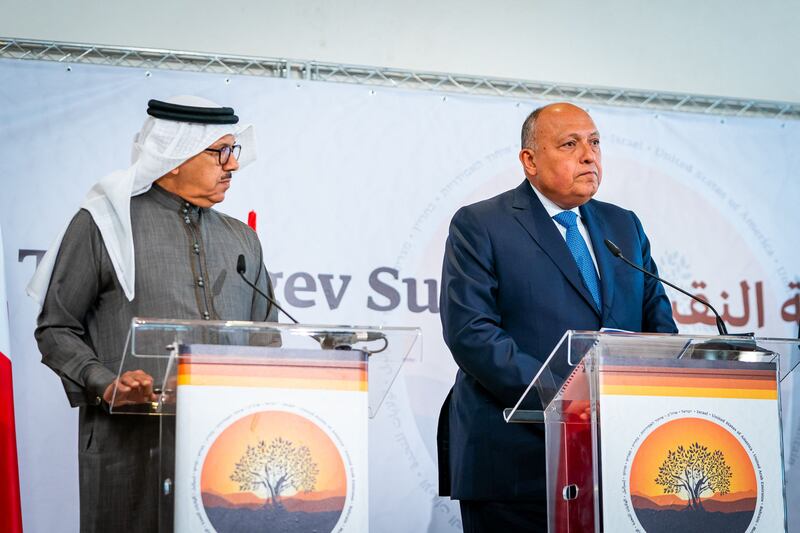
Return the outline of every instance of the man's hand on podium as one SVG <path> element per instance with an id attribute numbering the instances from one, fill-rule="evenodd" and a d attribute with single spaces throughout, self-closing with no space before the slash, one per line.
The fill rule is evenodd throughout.
<path id="1" fill-rule="evenodd" d="M 158 396 L 153 391 L 153 378 L 148 374 L 142 370 L 134 370 L 125 372 L 116 380 L 109 384 L 105 390 L 103 396 L 104 401 L 110 405 L 118 406 L 148 403 L 158 400 Z M 116 398 L 114 398 L 114 392 L 115 384 L 117 391 Z"/>

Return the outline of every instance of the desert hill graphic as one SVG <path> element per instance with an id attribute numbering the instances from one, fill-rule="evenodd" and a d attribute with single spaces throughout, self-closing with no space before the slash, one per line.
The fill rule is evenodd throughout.
<path id="1" fill-rule="evenodd" d="M 310 513 L 340 511 L 344 507 L 345 497 L 339 496 L 330 491 L 305 494 L 300 493 L 294 496 L 282 498 L 281 503 L 285 510 L 289 512 L 295 512 L 299 511 Z M 218 494 L 211 492 L 202 492 L 203 505 L 207 509 L 215 508 L 259 510 L 269 505 L 269 501 L 251 492 L 227 494 Z"/>
<path id="2" fill-rule="evenodd" d="M 752 490 L 721 495 L 716 493 L 702 500 L 702 510 L 691 508 L 690 501 L 673 494 L 667 494 L 654 496 L 631 492 L 631 499 L 636 515 L 646 533 L 674 533 L 678 530 L 682 533 L 743 533 L 747 531 L 753 518 L 753 511 L 757 503 L 757 494 Z"/>
<path id="3" fill-rule="evenodd" d="M 345 502 L 345 497 L 333 495 L 329 492 L 301 493 L 281 498 L 280 507 L 276 508 L 269 499 L 262 498 L 251 492 L 224 494 L 216 494 L 212 492 L 202 492 L 202 499 L 206 514 L 218 533 L 262 533 L 266 532 L 295 533 L 312 531 L 329 532 L 334 529 L 341 515 Z"/>
<path id="4" fill-rule="evenodd" d="M 757 495 L 753 490 L 722 495 L 717 494 L 703 500 L 703 506 L 707 512 L 733 513 L 746 511 L 751 513 L 756 504 Z M 689 501 L 674 494 L 651 496 L 633 492 L 631 496 L 632 505 L 638 510 L 648 509 L 653 510 L 668 510 L 679 511 L 687 509 Z"/>

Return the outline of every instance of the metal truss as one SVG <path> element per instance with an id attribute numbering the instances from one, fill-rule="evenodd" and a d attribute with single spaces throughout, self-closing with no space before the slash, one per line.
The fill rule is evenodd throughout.
<path id="1" fill-rule="evenodd" d="M 318 81 L 462 94 L 485 95 L 516 99 L 567 100 L 588 104 L 606 105 L 729 116 L 754 116 L 800 121 L 800 104 L 770 101 L 593 86 L 581 86 L 555 83 L 430 72 L 421 72 L 383 67 L 373 67 L 323 62 L 200 53 L 180 51 L 5 38 L 0 37 L 0 58 L 53 61 L 68 64 L 86 64 L 131 67 L 150 70 L 158 69 Z"/>

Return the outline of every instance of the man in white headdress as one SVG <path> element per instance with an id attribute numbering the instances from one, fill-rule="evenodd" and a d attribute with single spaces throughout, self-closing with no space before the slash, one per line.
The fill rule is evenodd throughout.
<path id="1" fill-rule="evenodd" d="M 237 274 L 237 258 L 244 255 L 253 280 L 262 291 L 272 293 L 257 234 L 245 224 L 210 208 L 224 199 L 234 172 L 255 158 L 252 126 L 240 126 L 233 110 L 196 97 L 177 97 L 165 102 L 150 100 L 147 119 L 134 142 L 132 167 L 107 176 L 92 188 L 77 214 L 42 261 L 27 291 L 42 305 L 35 334 L 44 363 L 60 376 L 71 406 L 79 408 L 80 531 L 156 531 L 158 518 L 159 417 L 109 415 L 108 406 L 117 387 L 116 403 L 149 401 L 153 396 L 153 378 L 143 369 L 131 369 L 116 379 L 132 317 L 148 317 L 180 319 L 277 321 L 277 310 L 245 284 Z"/>

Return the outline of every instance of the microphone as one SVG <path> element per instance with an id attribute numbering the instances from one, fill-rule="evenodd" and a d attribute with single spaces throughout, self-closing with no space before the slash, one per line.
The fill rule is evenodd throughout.
<path id="1" fill-rule="evenodd" d="M 311 337 L 318 341 L 323 349 L 350 349 L 352 344 L 360 342 L 369 342 L 377 340 L 383 340 L 388 344 L 386 337 L 382 332 L 358 331 L 356 332 L 335 332 L 323 335 L 311 335 Z M 240 254 L 237 259 L 237 272 L 245 282 L 247 284 L 296 324 L 300 323 L 285 310 L 272 298 L 266 294 L 245 277 L 246 269 L 246 262 L 244 254 Z M 384 350 L 384 349 L 369 353 L 377 353 Z"/>
<path id="2" fill-rule="evenodd" d="M 610 252 L 616 257 L 620 259 L 630 266 L 651 277 L 663 283 L 709 308 L 714 314 L 716 318 L 716 324 L 720 335 L 729 335 L 725 324 L 721 317 L 714 307 L 708 302 L 694 295 L 693 295 L 671 283 L 640 267 L 629 260 L 624 256 L 618 246 L 608 239 L 604 239 L 604 243 Z"/>
<path id="3" fill-rule="evenodd" d="M 244 254 L 240 254 L 237 259 L 237 272 L 245 283 L 255 290 L 255 291 L 266 299 L 270 305 L 273 305 L 297 325 L 298 321 L 280 306 L 276 301 L 261 290 L 254 284 L 245 277 L 246 267 L 246 262 Z M 267 315 L 269 315 L 269 311 L 268 309 Z"/>
<path id="4" fill-rule="evenodd" d="M 387 342 L 384 333 L 367 331 L 358 331 L 356 332 L 333 332 L 319 336 L 312 336 L 319 342 L 323 349 L 349 349 L 350 345 L 360 342 L 369 342 L 379 340 L 383 340 Z"/>

